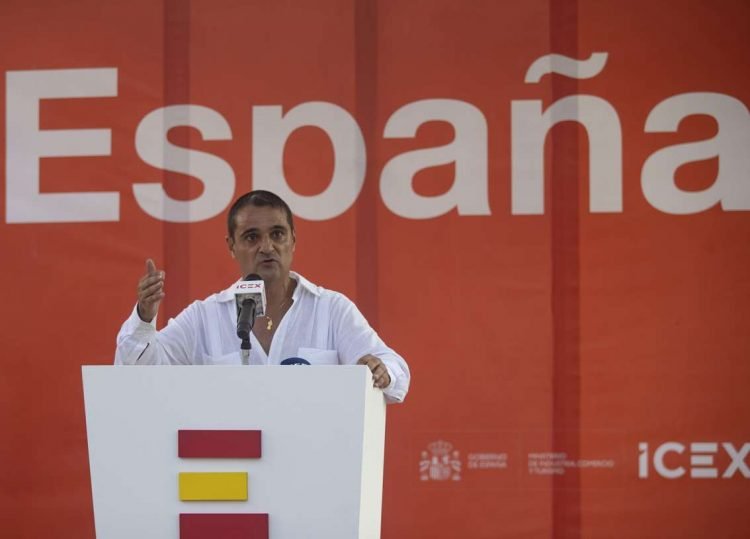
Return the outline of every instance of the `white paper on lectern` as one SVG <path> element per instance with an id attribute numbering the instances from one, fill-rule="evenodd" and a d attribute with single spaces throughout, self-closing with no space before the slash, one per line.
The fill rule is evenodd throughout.
<path id="1" fill-rule="evenodd" d="M 270 539 L 293 539 L 323 537 L 327 539 L 377 538 L 380 534 L 385 415 L 383 392 L 373 388 L 370 372 L 363 366 L 268 367 L 254 366 L 83 366 L 84 392 L 97 539 L 178 539 L 178 514 L 190 512 L 225 513 L 268 513 Z M 262 431 L 262 457 L 258 459 L 180 459 L 177 455 L 177 431 L 181 429 L 258 429 Z M 248 471 L 250 496 L 248 502 L 179 502 L 177 473 L 192 471 Z"/>

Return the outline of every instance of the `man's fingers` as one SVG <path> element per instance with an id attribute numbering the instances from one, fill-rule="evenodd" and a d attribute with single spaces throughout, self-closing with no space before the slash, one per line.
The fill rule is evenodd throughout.
<path id="1" fill-rule="evenodd" d="M 371 355 L 366 355 L 358 360 L 358 364 L 367 365 L 371 371 L 373 376 L 373 385 L 378 388 L 382 388 L 387 387 L 390 383 L 390 376 L 388 373 L 387 369 L 380 359 Z"/>
<path id="2" fill-rule="evenodd" d="M 159 303 L 165 296 L 163 289 L 165 276 L 165 272 L 157 269 L 153 260 L 149 258 L 145 262 L 146 273 L 138 282 L 137 290 L 138 304 L 138 314 L 143 321 L 150 322 L 156 316 L 158 309 Z"/>
<path id="3" fill-rule="evenodd" d="M 163 287 L 163 281 L 157 281 L 157 282 L 145 287 L 142 287 L 139 291 L 139 297 L 146 299 L 153 295 L 162 291 Z"/>
<path id="4" fill-rule="evenodd" d="M 158 283 L 163 283 L 164 278 L 161 272 L 154 275 L 145 275 L 139 280 L 138 287 L 139 290 L 143 289 Z"/>
<path id="5" fill-rule="evenodd" d="M 165 278 L 165 272 L 162 270 L 157 270 L 155 265 L 152 259 L 146 259 L 146 273 L 139 282 L 139 286 L 144 285 L 144 286 Z"/>
<path id="6" fill-rule="evenodd" d="M 144 299 L 145 302 L 149 302 L 153 303 L 159 301 L 165 297 L 165 293 L 162 291 L 160 291 Z"/>
<path id="7" fill-rule="evenodd" d="M 387 386 L 390 382 L 390 377 L 387 370 L 381 362 L 373 372 L 375 386 L 379 388 L 383 388 Z"/>
<path id="8" fill-rule="evenodd" d="M 380 364 L 380 360 L 376 357 L 372 355 L 367 355 L 360 358 L 357 363 L 359 364 L 366 365 L 372 370 L 379 364 Z"/>
<path id="9" fill-rule="evenodd" d="M 137 289 L 137 296 L 140 302 L 146 299 L 152 300 L 148 297 L 156 293 L 161 292 L 164 286 L 164 281 L 162 276 L 159 275 L 155 276 L 144 276 L 139 282 Z"/>

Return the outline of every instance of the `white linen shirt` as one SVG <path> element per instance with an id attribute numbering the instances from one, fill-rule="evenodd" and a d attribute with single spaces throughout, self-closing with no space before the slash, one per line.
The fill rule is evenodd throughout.
<path id="1" fill-rule="evenodd" d="M 342 294 L 313 284 L 297 273 L 289 273 L 298 283 L 292 297 L 293 303 L 279 324 L 267 354 L 251 332 L 250 365 L 277 365 L 289 357 L 303 357 L 312 364 L 354 364 L 364 355 L 371 354 L 382 360 L 392 380 L 384 392 L 387 402 L 402 402 L 408 390 L 410 379 L 409 370 L 405 360 L 384 343 L 352 302 Z M 161 331 L 156 331 L 156 318 L 150 322 L 141 321 L 136 307 L 123 324 L 117 337 L 115 365 L 148 365 L 191 364 L 200 365 L 241 364 L 240 340 L 236 335 L 237 314 L 233 290 L 234 285 L 201 301 L 195 301 L 167 324 Z"/>

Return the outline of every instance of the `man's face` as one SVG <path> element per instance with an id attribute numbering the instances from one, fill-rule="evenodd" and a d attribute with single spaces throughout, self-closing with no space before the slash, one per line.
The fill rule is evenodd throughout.
<path id="1" fill-rule="evenodd" d="M 295 246 L 295 238 L 290 228 L 283 210 L 267 206 L 259 207 L 248 205 L 239 210 L 235 217 L 235 229 L 232 237 L 225 238 L 233 258 L 237 260 L 242 276 L 254 273 L 259 274 L 265 281 L 272 281 L 288 276 Z"/>

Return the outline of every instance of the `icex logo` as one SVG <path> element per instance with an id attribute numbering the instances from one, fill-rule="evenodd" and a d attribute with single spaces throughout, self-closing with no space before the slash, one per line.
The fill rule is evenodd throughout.
<path id="1" fill-rule="evenodd" d="M 691 478 L 719 478 L 719 469 L 715 467 L 714 456 L 719 450 L 719 442 L 695 442 L 690 444 L 690 452 L 689 469 Z M 681 454 L 685 452 L 686 446 L 678 442 L 671 441 L 661 444 L 653 453 L 653 468 L 659 476 L 669 479 L 675 479 L 687 474 L 684 466 L 668 467 L 665 462 L 666 455 L 670 453 Z M 750 451 L 750 443 L 744 443 L 738 451 L 731 442 L 722 442 L 721 446 L 730 459 L 730 463 L 722 473 L 721 478 L 731 478 L 738 472 L 745 478 L 750 478 L 750 468 L 745 461 Z M 639 442 L 638 478 L 649 478 L 649 447 L 647 442 Z"/>

